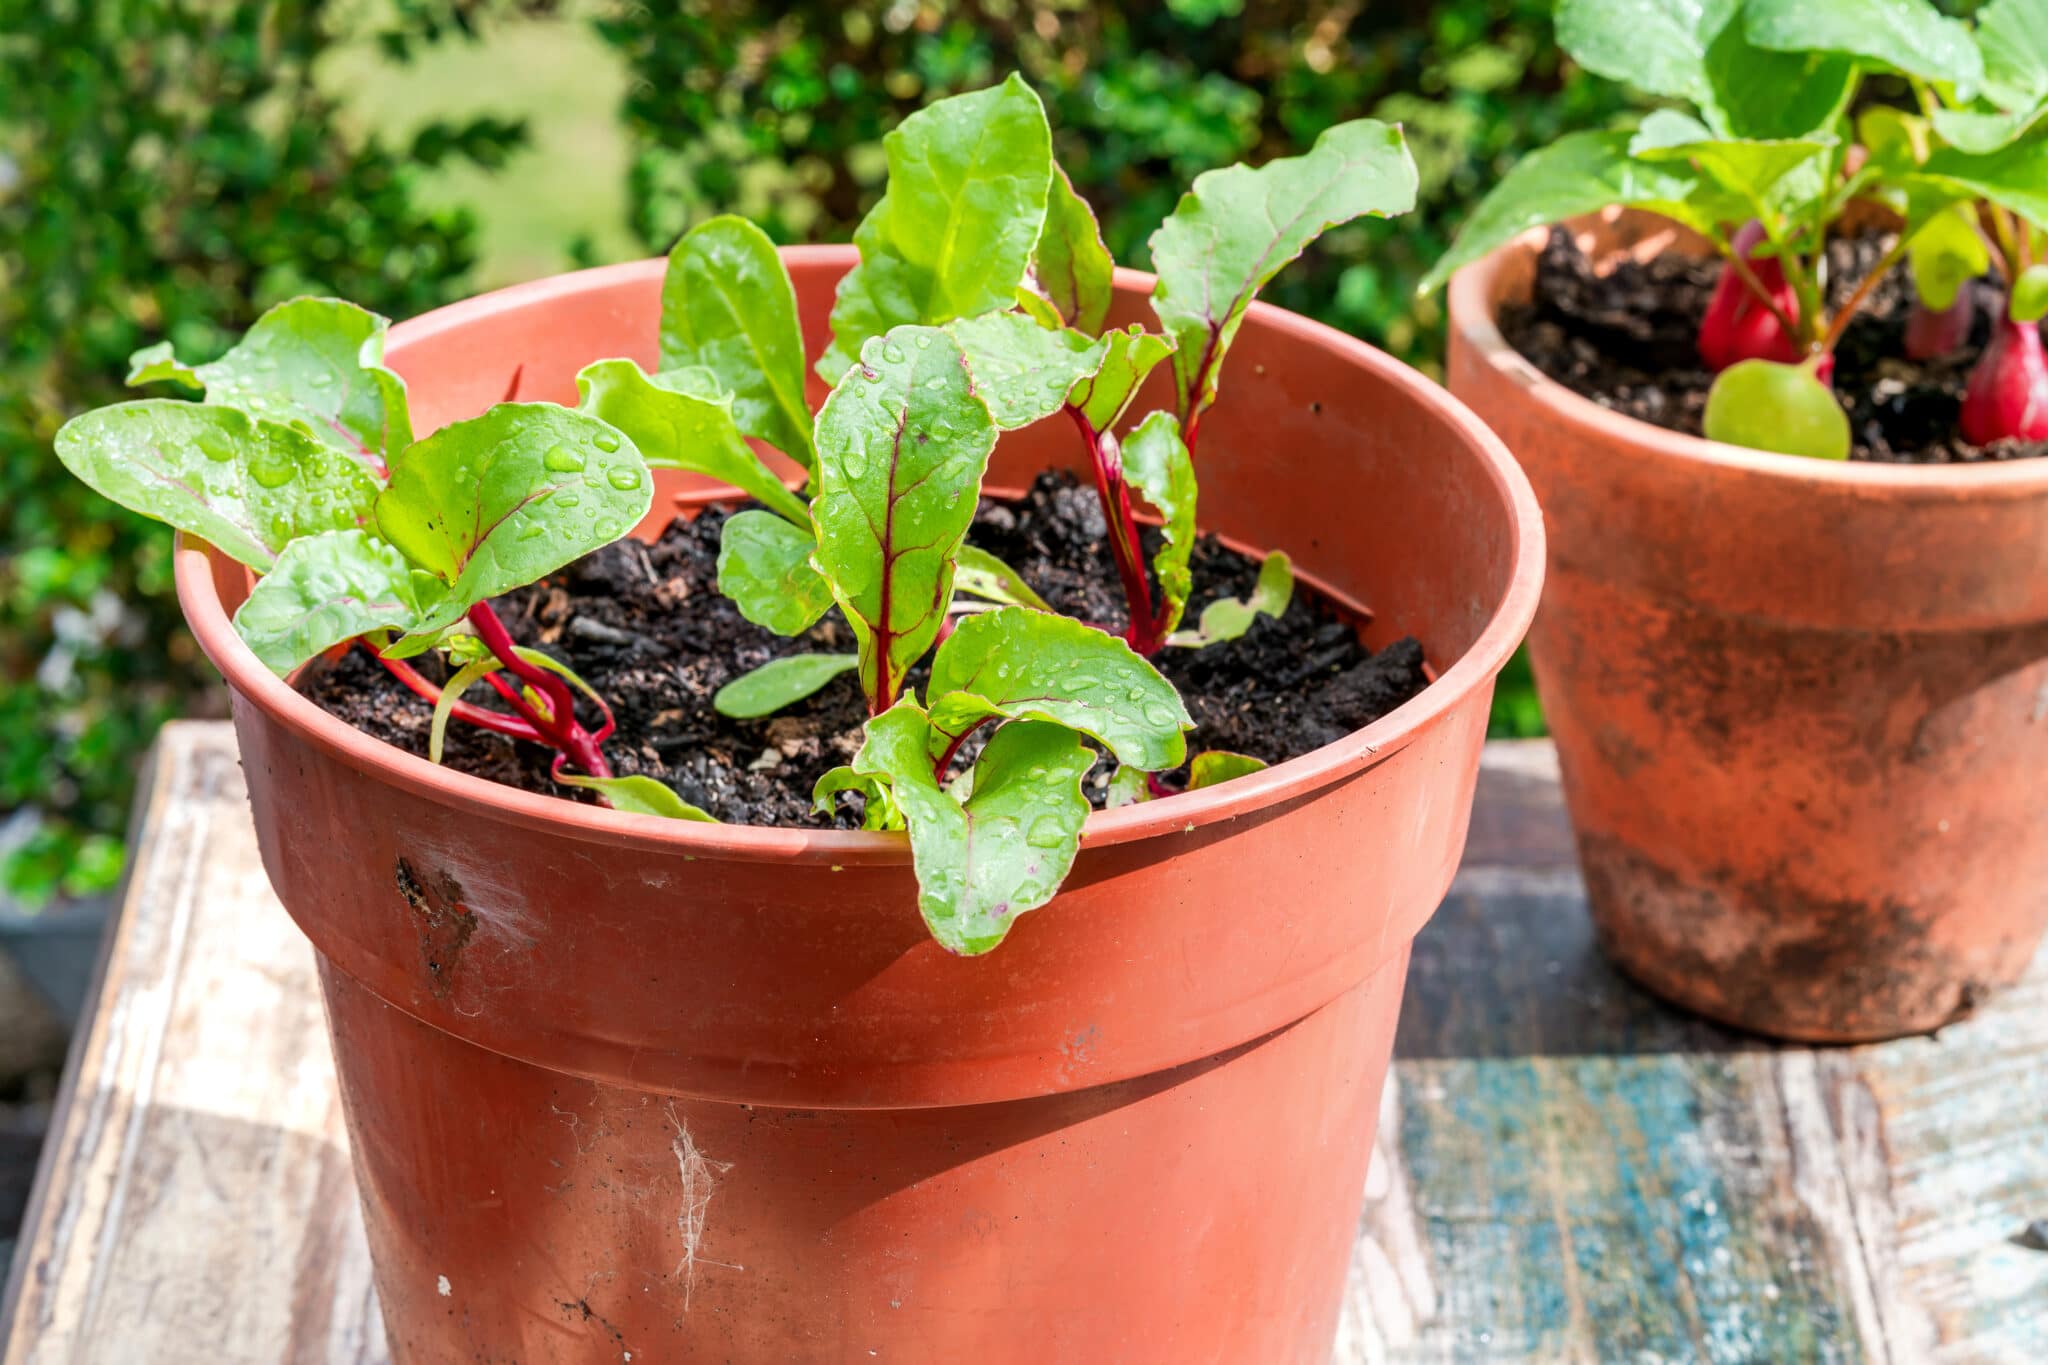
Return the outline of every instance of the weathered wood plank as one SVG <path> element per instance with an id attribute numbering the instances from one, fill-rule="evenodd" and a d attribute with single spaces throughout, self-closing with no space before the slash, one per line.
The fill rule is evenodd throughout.
<path id="1" fill-rule="evenodd" d="M 1575 1360 L 2021 1362 L 2048 1361 L 2048 1255 L 2021 1247 L 2014 1234 L 2048 1212 L 2048 954 L 2027 982 L 1940 1036 L 1845 1050 L 1778 1047 L 1667 1010 L 1614 973 L 1594 946 L 1546 746 L 1493 747 L 1465 872 L 1413 955 L 1382 1154 L 1408 1187 L 1369 1201 L 1358 1265 L 1382 1258 L 1402 1267 L 1399 1284 L 1425 1286 L 1390 1304 L 1384 1278 L 1356 1277 L 1340 1361 Z"/>
<path id="2" fill-rule="evenodd" d="M 334 1363 L 384 1361 L 310 949 L 275 902 L 260 866 L 230 732 L 216 723 L 168 726 L 142 803 L 140 839 L 90 1021 L 76 1048 L 64 1103 L 19 1251 L 4 1365 Z"/>
<path id="3" fill-rule="evenodd" d="M 1593 948 L 1547 746 L 1490 747 L 1466 872 L 1418 946 L 1337 1352 L 1339 1362 L 1558 1360 L 2009 1362 L 2048 1360 L 2048 1254 L 2021 1247 L 2015 1234 L 2048 1211 L 2048 958 L 2029 982 L 1939 1038 L 1840 1051 L 1773 1047 L 1664 1010 L 1614 974 Z M 309 952 L 263 882 L 227 727 L 183 724 L 167 731 L 147 793 L 142 835 L 90 1027 L 81 1039 L 7 1306 L 0 1304 L 0 1365 L 172 1365 L 288 1361 L 298 1365 L 382 1365 L 385 1359 Z"/>

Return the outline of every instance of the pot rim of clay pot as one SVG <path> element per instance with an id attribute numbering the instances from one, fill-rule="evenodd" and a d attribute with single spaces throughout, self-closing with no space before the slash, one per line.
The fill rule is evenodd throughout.
<path id="1" fill-rule="evenodd" d="M 1336 330 L 1271 305 L 1254 302 L 1246 320 L 1337 352 L 1391 384 L 1440 423 L 1444 439 L 1468 445 L 1511 515 L 1512 573 L 1501 599 L 1473 644 L 1416 697 L 1367 726 L 1319 749 L 1218 786 L 1089 815 L 1083 829 L 1083 847 L 1099 847 L 1184 831 L 1257 811 L 1325 787 L 1367 768 L 1442 721 L 1469 692 L 1489 685 L 1525 635 L 1539 600 L 1545 557 L 1541 516 L 1527 478 L 1492 431 L 1445 389 L 1379 350 Z M 176 557 L 178 600 L 199 643 L 234 691 L 298 736 L 363 773 L 452 807 L 589 842 L 712 857 L 871 866 L 908 863 L 911 851 L 900 835 L 773 826 L 710 824 L 631 814 L 511 787 L 444 767 L 372 737 L 321 709 L 261 663 L 234 632 L 217 576 L 244 571 L 197 538 L 180 535 Z M 655 258 L 559 275 L 476 296 L 394 326 L 389 343 L 417 346 L 441 332 L 592 289 L 663 274 L 666 262 Z M 784 247 L 789 262 L 851 265 L 857 258 L 851 246 Z M 1152 275 L 1119 267 L 1118 288 L 1151 290 Z"/>
<path id="2" fill-rule="evenodd" d="M 1499 305 L 1522 287 L 1517 277 L 1546 241 L 1550 227 L 1537 227 L 1455 273 L 1447 290 L 1449 325 L 1477 355 L 1519 389 L 1557 426 L 1608 448 L 1653 450 L 1660 456 L 1809 486 L 1817 497 L 1839 489 L 1852 496 L 1907 502 L 1941 503 L 2039 497 L 2048 487 L 2048 458 L 1937 465 L 1824 460 L 1753 450 L 1672 430 L 1610 410 L 1549 377 L 1505 339 L 1496 322 Z M 1636 254 L 1646 258 L 1697 239 L 1683 227 L 1643 210 L 1612 208 L 1560 224 L 1574 233 L 1612 224 L 1630 226 L 1642 234 Z"/>

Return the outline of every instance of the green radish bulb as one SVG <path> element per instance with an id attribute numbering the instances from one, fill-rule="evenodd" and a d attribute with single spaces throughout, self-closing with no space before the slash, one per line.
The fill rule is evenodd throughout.
<path id="1" fill-rule="evenodd" d="M 1785 364 L 1764 360 L 1744 360 L 1721 373 L 1710 390 L 1704 416 L 1704 432 L 1709 439 L 1763 451 L 1834 460 L 1847 460 L 1852 444 L 1849 421 L 1831 389 L 1815 374 L 1815 358 L 1799 364 Z"/>

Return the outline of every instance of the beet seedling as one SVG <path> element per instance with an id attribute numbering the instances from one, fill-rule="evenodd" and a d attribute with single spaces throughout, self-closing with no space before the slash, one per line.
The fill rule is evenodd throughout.
<path id="1" fill-rule="evenodd" d="M 1054 162 L 1042 105 L 1016 76 L 998 86 L 940 102 L 906 119 L 886 140 L 888 189 L 855 236 L 862 260 L 838 286 L 833 341 L 816 368 L 835 387 L 811 424 L 787 400 L 802 389 L 801 348 L 792 294 L 764 235 L 737 219 L 713 220 L 687 235 L 672 254 L 664 293 L 663 376 L 610 361 L 606 386 L 586 370 L 585 405 L 651 452 L 723 449 L 748 469 L 691 464 L 754 493 L 765 504 L 728 519 L 719 556 L 719 585 L 747 619 L 783 635 L 800 634 L 836 605 L 853 631 L 858 654 L 780 658 L 723 688 L 716 704 L 729 715 L 764 716 L 846 672 L 856 672 L 871 716 L 858 756 L 817 783 L 820 808 L 858 791 L 868 829 L 908 829 L 932 933 L 955 952 L 984 952 L 1058 888 L 1077 851 L 1093 742 L 1117 759 L 1116 800 L 1161 794 L 1150 775 L 1182 763 L 1189 717 L 1176 691 L 1146 659 L 1168 644 L 1197 648 L 1241 635 L 1258 615 L 1284 612 L 1293 581 L 1286 555 L 1271 555 L 1250 598 L 1209 604 L 1195 630 L 1179 630 L 1191 590 L 1197 490 L 1191 451 L 1231 344 L 1258 289 L 1329 225 L 1412 206 L 1416 176 L 1398 131 L 1367 120 L 1330 129 L 1306 157 L 1204 174 L 1153 240 L 1161 332 L 1108 327 L 1114 267 L 1092 214 Z M 966 542 L 998 435 L 1055 417 L 1071 422 L 1086 445 L 1129 615 L 1124 639 L 1056 614 L 1015 570 Z M 769 442 L 808 470 L 809 503 L 786 490 L 744 448 L 747 435 Z M 713 405 L 718 387 L 733 396 L 712 440 L 668 441 L 685 404 Z M 1176 404 L 1122 430 L 1142 382 L 1172 357 Z M 1198 755 L 1192 786 L 1212 785 L 1259 766 L 1238 755 Z M 1135 510 L 1140 500 L 1161 514 L 1161 547 L 1147 569 Z M 924 700 L 909 684 L 929 656 Z"/>
<path id="2" fill-rule="evenodd" d="M 73 474 L 116 503 L 204 539 L 261 575 L 234 619 L 237 632 L 264 663 L 282 675 L 337 645 L 358 639 L 398 678 L 437 707 L 437 733 L 450 718 L 556 749 L 560 780 L 593 787 L 616 804 L 633 805 L 637 779 L 614 779 L 601 747 L 614 728 L 602 701 L 550 657 L 517 645 L 489 602 L 625 534 L 651 504 L 651 482 L 639 451 L 617 429 L 553 405 L 508 403 L 414 440 L 403 381 L 381 365 L 386 321 L 338 300 L 306 298 L 273 307 L 220 360 L 192 367 L 179 362 L 165 343 L 136 354 L 130 382 L 172 382 L 203 393 L 203 402 L 143 398 L 74 417 L 57 435 L 56 451 Z M 435 647 L 460 657 L 455 682 L 436 688 L 406 660 Z M 462 702 L 463 687 L 480 680 L 498 692 L 509 713 Z M 605 718 L 594 732 L 577 720 L 572 688 L 590 696 Z"/>

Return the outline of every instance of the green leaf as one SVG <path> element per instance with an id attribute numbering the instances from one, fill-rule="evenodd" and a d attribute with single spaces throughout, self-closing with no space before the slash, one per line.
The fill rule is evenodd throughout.
<path id="1" fill-rule="evenodd" d="M 1079 381 L 1067 395 L 1067 403 L 1080 410 L 1094 432 L 1110 431 L 1121 418 L 1148 374 L 1174 351 L 1173 341 L 1159 334 L 1145 331 L 1141 325 L 1133 324 L 1127 329 L 1106 333 L 1108 345 L 1098 372 Z"/>
<path id="2" fill-rule="evenodd" d="M 1970 153 L 1957 148 L 1938 149 L 1927 161 L 1926 174 L 1975 196 L 1990 200 L 2037 225 L 2048 226 L 2048 137 L 2024 139 L 1990 153 Z"/>
<path id="3" fill-rule="evenodd" d="M 664 369 L 692 366 L 710 371 L 733 397 L 732 413 L 742 434 L 761 438 L 807 468 L 813 463 L 812 418 L 806 401 L 804 351 L 793 284 L 770 238 L 744 218 L 727 215 L 708 220 L 687 233 L 670 252 L 662 293 L 661 362 Z"/>
<path id="4" fill-rule="evenodd" d="M 1855 122 L 1856 140 L 1868 153 L 1868 164 L 1875 165 L 1887 174 L 1912 173 L 1928 157 L 1932 146 L 1930 123 L 1924 116 L 1885 105 L 1875 105 L 1859 112 Z"/>
<path id="5" fill-rule="evenodd" d="M 129 383 L 168 378 L 205 387 L 207 403 L 237 408 L 264 420 L 292 426 L 335 448 L 381 462 L 413 442 L 404 381 L 381 366 L 387 320 L 340 299 L 304 297 L 281 303 L 262 314 L 238 343 L 217 361 L 188 368 L 173 360 L 168 344 L 136 354 Z"/>
<path id="6" fill-rule="evenodd" d="M 2010 109 L 2048 98 L 2048 0 L 1993 0 L 1977 11 L 1974 37 L 1983 61 L 1985 94 Z"/>
<path id="7" fill-rule="evenodd" d="M 281 676 L 335 645 L 379 629 L 410 629 L 423 615 L 421 591 L 436 592 L 432 578 L 418 574 L 395 548 L 357 528 L 300 537 L 288 543 L 233 617 L 237 633 L 263 663 Z"/>
<path id="8" fill-rule="evenodd" d="M 858 667 L 857 655 L 808 653 L 779 657 L 723 685 L 713 697 L 713 709 L 726 716 L 745 719 L 767 716 L 814 694 L 837 677 Z"/>
<path id="9" fill-rule="evenodd" d="M 2048 264 L 2036 264 L 2021 272 L 2014 283 L 2009 308 L 2009 315 L 2013 321 L 2024 324 L 2038 322 L 2048 314 Z"/>
<path id="10" fill-rule="evenodd" d="M 194 391 L 203 390 L 204 384 L 195 369 L 177 360 L 171 341 L 162 341 L 134 352 L 129 359 L 130 368 L 125 380 L 129 387 L 158 382 L 176 383 Z"/>
<path id="11" fill-rule="evenodd" d="M 1166 644 L 1188 648 L 1204 648 L 1241 637 L 1261 614 L 1277 618 L 1283 616 L 1291 599 L 1294 581 L 1289 557 L 1284 552 L 1274 551 L 1263 561 L 1253 592 L 1245 599 L 1223 598 L 1209 604 L 1203 611 L 1196 631 L 1177 631 L 1166 639 Z"/>
<path id="12" fill-rule="evenodd" d="M 652 485 L 639 452 L 616 429 L 586 414 L 547 404 L 505 403 L 475 418 L 446 426 L 404 450 L 392 464 L 390 482 L 375 502 L 377 529 L 417 565 L 438 577 L 451 591 L 416 633 L 443 628 L 476 603 L 532 582 L 627 533 L 651 505 Z"/>
<path id="13" fill-rule="evenodd" d="M 1613 205 L 1643 208 L 1699 226 L 1685 204 L 1699 189 L 1700 177 L 1685 166 L 1643 162 L 1628 155 L 1630 136 L 1627 132 L 1586 132 L 1567 135 L 1522 159 L 1487 195 L 1467 219 L 1449 251 L 1433 267 L 1420 287 L 1425 294 L 1439 288 L 1455 271 L 1483 257 L 1531 228 L 1546 226 Z"/>
<path id="14" fill-rule="evenodd" d="M 1220 366 L 1247 309 L 1261 287 L 1328 228 L 1368 214 L 1387 217 L 1413 208 L 1418 176 L 1399 128 L 1364 118 L 1330 127 L 1304 156 L 1276 159 L 1255 170 L 1241 165 L 1204 172 L 1150 241 L 1157 280 L 1152 303 L 1167 335 L 1176 341 L 1174 364 L 1182 416 L 1189 425 L 1215 397 Z"/>
<path id="15" fill-rule="evenodd" d="M 1163 544 L 1152 560 L 1162 599 L 1162 631 L 1169 634 L 1179 627 L 1193 585 L 1190 561 L 1196 537 L 1197 484 L 1190 455 L 1182 439 L 1177 419 L 1170 412 L 1151 412 L 1122 445 L 1125 478 L 1163 518 Z"/>
<path id="16" fill-rule="evenodd" d="M 886 193 L 854 233 L 862 260 L 840 283 L 831 317 L 833 345 L 818 365 L 819 373 L 834 383 L 854 361 L 866 341 L 904 323 L 938 324 L 1013 306 L 1043 226 L 1052 167 L 1049 127 L 1037 95 L 1014 73 L 999 86 L 942 100 L 908 117 L 884 139 L 889 175 Z"/>
<path id="17" fill-rule="evenodd" d="M 438 765 L 443 761 L 447 725 L 459 700 L 475 684 L 502 666 L 495 656 L 471 660 L 459 667 L 442 686 L 431 717 L 429 735 L 429 761 Z"/>
<path id="18" fill-rule="evenodd" d="M 995 312 L 950 323 L 946 328 L 961 348 L 974 388 L 1001 430 L 1020 430 L 1060 410 L 1074 386 L 1099 370 L 1111 343 L 1066 327 L 1048 328 L 1019 312 Z"/>
<path id="19" fill-rule="evenodd" d="M 1581 66 L 1598 75 L 1652 94 L 1681 97 L 1705 104 L 1711 93 L 1706 71 L 1707 52 L 1740 7 L 1741 0 L 1558 0 L 1555 10 L 1556 42 Z"/>
<path id="20" fill-rule="evenodd" d="M 1144 770 L 1120 765 L 1112 775 L 1105 794 L 1105 809 L 1115 809 L 1152 800 L 1148 777 Z"/>
<path id="21" fill-rule="evenodd" d="M 1766 140 L 1719 138 L 1689 116 L 1666 110 L 1654 112 L 1645 119 L 1629 146 L 1629 154 L 1641 161 L 1689 165 L 1761 213 L 1767 208 L 1782 210 L 1812 202 L 1825 188 L 1826 167 L 1819 158 L 1835 145 L 1833 138 Z"/>
<path id="22" fill-rule="evenodd" d="M 1856 77 L 1851 62 L 1823 54 L 1768 52 L 1747 42 L 1738 19 L 1740 0 L 1560 0 L 1556 10 L 1557 40 L 1578 64 L 1595 73 L 1651 93 L 1688 99 L 1700 108 L 1717 134 L 1760 138 L 1796 137 L 1826 125 L 1845 104 Z"/>
<path id="23" fill-rule="evenodd" d="M 1915 286 L 1921 302 L 1932 311 L 1944 311 L 1953 306 L 1962 287 L 1990 268 L 1989 249 L 1977 225 L 1974 204 L 1950 202 L 1912 227 L 1907 250 Z"/>
<path id="24" fill-rule="evenodd" d="M 1791 365 L 1761 360 L 1746 360 L 1719 374 L 1709 392 L 1704 419 L 1704 433 L 1709 439 L 1763 451 L 1834 460 L 1847 460 L 1852 444 L 1850 424 L 1834 393 L 1817 378 L 1808 364 Z"/>
<path id="25" fill-rule="evenodd" d="M 1710 49 L 1706 63 L 1711 97 L 1701 105 L 1709 123 L 1720 135 L 1760 139 L 1795 139 L 1837 127 L 1860 86 L 1860 73 L 1854 60 L 1830 53 L 1769 51 L 1751 45 L 1743 35 L 1741 23 L 1730 22 Z"/>
<path id="26" fill-rule="evenodd" d="M 283 548 L 295 538 L 356 527 L 365 519 L 378 492 L 376 481 L 361 464 L 289 426 L 257 420 L 236 409 L 169 399 L 146 399 L 108 406 L 76 416 L 59 430 L 54 444 L 60 461 L 77 477 L 112 502 L 205 539 L 226 554 L 258 570 L 268 571 Z"/>
<path id="27" fill-rule="evenodd" d="M 832 589 L 811 561 L 818 545 L 811 531 L 768 512 L 750 509 L 732 515 L 723 529 L 718 560 L 718 587 L 747 620 L 783 636 L 795 636 L 810 628 L 833 604 Z"/>
<path id="28" fill-rule="evenodd" d="M 940 787 L 931 767 L 931 725 L 912 701 L 905 700 L 867 723 L 867 737 L 853 764 L 857 773 L 886 781 L 907 825 L 920 892 L 920 910 L 934 938 L 949 951 L 969 955 L 987 952 L 1002 941 L 1016 917 L 1050 901 L 1072 864 L 1090 807 L 1079 784 L 1093 762 L 1093 754 L 1069 729 L 1045 722 L 1012 722 L 999 727 L 976 763 L 972 795 L 963 802 Z"/>
<path id="29" fill-rule="evenodd" d="M 1123 641 L 1071 618 L 1012 607 L 974 615 L 963 619 L 934 655 L 928 690 L 935 756 L 979 722 L 992 718 L 1051 721 L 1094 738 L 1128 766 L 1156 771 L 1176 767 L 1185 759 L 1185 731 L 1193 723 L 1173 686 Z"/>
<path id="30" fill-rule="evenodd" d="M 818 493 L 812 508 L 819 539 L 813 562 L 825 576 L 860 642 L 862 687 L 872 707 L 884 708 L 899 694 L 904 673 L 934 641 L 951 600 L 954 557 L 976 510 L 980 483 L 998 432 L 987 408 L 974 391 L 959 345 L 942 329 L 900 327 L 864 345 L 859 364 L 847 373 L 825 404 L 817 427 Z"/>
<path id="31" fill-rule="evenodd" d="M 1026 583 L 1019 573 L 995 556 L 970 544 L 962 544 L 956 554 L 955 589 L 989 601 L 1047 612 L 1053 611 L 1050 605 Z"/>
<path id="32" fill-rule="evenodd" d="M 1076 192 L 1063 169 L 1053 165 L 1044 223 L 1031 257 L 1029 273 L 1019 292 L 1019 302 L 1049 326 L 1065 325 L 1090 335 L 1100 334 L 1106 322 L 1113 296 L 1114 263 L 1091 208 Z"/>
<path id="33" fill-rule="evenodd" d="M 852 766 L 842 765 L 829 770 L 818 779 L 813 792 L 814 809 L 820 814 L 830 816 L 835 810 L 837 796 L 843 792 L 856 792 L 863 797 L 862 829 L 871 831 L 900 830 L 904 828 L 902 812 L 895 802 L 887 782 L 858 773 Z"/>
<path id="34" fill-rule="evenodd" d="M 1780 52 L 1841 54 L 1929 80 L 1952 82 L 1966 98 L 1983 78 L 1983 62 L 1967 27 L 1943 15 L 1925 0 L 1747 0 L 1742 11 L 1746 37 L 1754 46 Z"/>
<path id="35" fill-rule="evenodd" d="M 643 775 L 602 778 L 564 771 L 555 775 L 555 781 L 562 784 L 597 791 L 614 809 L 627 813 L 650 815 L 693 822 L 719 823 L 715 817 L 684 801 L 670 788 L 656 779 Z"/>
<path id="36" fill-rule="evenodd" d="M 1220 784 L 1264 769 L 1268 766 L 1264 761 L 1247 755 L 1226 751 L 1206 751 L 1195 756 L 1191 762 L 1188 790 L 1192 791 Z"/>
<path id="37" fill-rule="evenodd" d="M 630 439 L 649 467 L 678 469 L 701 474 L 734 485 L 799 526 L 809 526 L 809 509 L 753 452 L 735 418 L 735 400 L 728 396 L 707 398 L 666 386 L 645 374 L 629 359 L 606 359 L 585 367 L 577 376 L 581 410 L 618 429 Z M 692 371 L 666 371 L 671 383 Z"/>
<path id="38" fill-rule="evenodd" d="M 1994 0 L 1977 12 L 1973 36 L 1983 62 L 1984 76 L 1981 97 L 1966 107 L 1938 109 L 1933 116 L 1936 129 L 1944 139 L 1965 152 L 1989 153 L 2007 146 L 2048 115 L 2048 0 Z"/>

